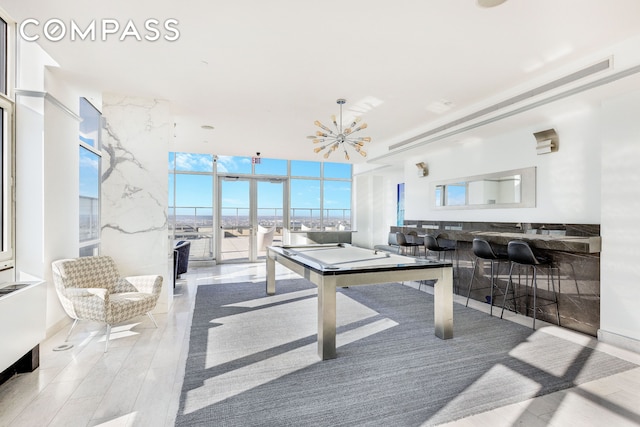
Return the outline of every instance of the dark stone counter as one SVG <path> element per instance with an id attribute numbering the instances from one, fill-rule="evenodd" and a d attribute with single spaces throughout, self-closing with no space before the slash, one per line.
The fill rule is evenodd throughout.
<path id="1" fill-rule="evenodd" d="M 494 244 L 506 246 L 510 240 L 522 240 L 527 242 L 533 247 L 541 250 L 558 251 L 577 253 L 599 253 L 601 249 L 601 242 L 598 225 L 533 224 L 489 223 L 448 223 L 426 224 L 422 221 L 413 221 L 417 224 L 406 224 L 402 227 L 391 227 L 391 231 L 400 231 L 406 233 L 414 230 L 418 234 L 428 234 L 454 241 L 472 242 L 474 238 L 480 237 Z"/>
<path id="2" fill-rule="evenodd" d="M 391 227 L 390 231 L 415 232 L 419 234 L 430 234 L 456 243 L 456 253 L 454 260 L 454 292 L 466 297 L 469 286 L 475 256 L 472 250 L 473 237 L 482 237 L 494 245 L 506 245 L 511 240 L 523 240 L 528 242 L 535 251 L 552 259 L 553 265 L 553 276 L 559 300 L 560 326 L 595 336 L 600 326 L 600 249 L 599 225 L 520 224 L 490 223 L 432 223 L 422 220 L 419 228 L 416 221 L 404 221 L 410 223 L 402 227 Z M 474 278 L 471 294 L 472 299 L 487 302 L 490 294 L 489 284 L 490 262 L 479 262 Z M 520 296 L 532 293 L 530 268 L 515 266 L 513 279 Z M 546 266 L 538 269 L 538 298 L 552 297 L 550 278 Z M 507 303 L 507 309 L 531 316 L 532 297 L 518 298 L 517 304 Z M 506 287 L 509 271 L 509 262 L 501 262 L 497 276 L 497 285 L 503 291 Z M 555 324 L 555 306 L 538 307 L 537 318 Z M 494 305 L 502 306 L 503 295 L 494 296 Z M 430 252 L 429 257 L 436 256 Z"/>
<path id="3" fill-rule="evenodd" d="M 484 239 L 491 243 L 506 246 L 510 240 L 520 240 L 528 242 L 530 246 L 542 250 L 571 252 L 574 253 L 599 253 L 601 248 L 601 238 L 598 236 L 589 237 L 583 236 L 567 236 L 547 234 L 548 235 L 516 233 L 475 231 L 470 232 L 460 231 L 448 231 L 437 234 L 442 238 L 458 241 L 465 241 L 472 242 L 474 238 L 479 237 Z"/>

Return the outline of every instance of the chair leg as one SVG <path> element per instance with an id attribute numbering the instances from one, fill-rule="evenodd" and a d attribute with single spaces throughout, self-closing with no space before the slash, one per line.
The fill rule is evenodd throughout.
<path id="1" fill-rule="evenodd" d="M 111 329 L 111 325 L 109 324 L 107 324 L 106 334 L 105 343 L 105 354 L 108 350 L 108 346 Z"/>
<path id="2" fill-rule="evenodd" d="M 506 299 L 509 291 L 509 288 L 512 283 L 512 271 L 515 263 L 511 263 L 510 267 L 508 280 L 507 282 L 507 286 L 506 286 L 503 300 L 502 309 L 500 318 L 502 319 L 503 317 L 505 307 L 506 303 Z"/>
<path id="3" fill-rule="evenodd" d="M 553 274 L 552 272 L 553 270 L 551 265 L 549 265 L 549 274 L 551 277 L 551 283 L 556 309 L 557 325 L 560 326 L 559 308 L 558 303 L 558 295 L 556 292 L 555 284 L 554 283 Z M 560 279 L 559 268 L 558 271 L 558 289 L 560 292 Z M 577 284 L 576 287 L 577 289 Z"/>
<path id="4" fill-rule="evenodd" d="M 65 342 L 67 342 L 69 337 L 70 336 L 72 331 L 78 323 L 79 319 L 75 319 L 70 329 L 69 330 L 67 335 L 65 339 Z"/>
<path id="5" fill-rule="evenodd" d="M 535 326 L 537 313 L 536 314 L 537 290 L 537 286 L 536 267 L 532 265 L 532 270 L 533 270 L 532 274 L 533 296 L 533 324 L 532 329 L 535 330 Z"/>
<path id="6" fill-rule="evenodd" d="M 151 312 L 148 312 L 146 313 L 147 315 L 151 320 L 157 329 L 158 327 L 158 326 Z"/>
<path id="7" fill-rule="evenodd" d="M 478 258 L 476 258 L 473 263 L 472 274 L 471 276 L 467 294 L 467 298 L 465 306 L 468 306 L 468 304 L 470 297 L 470 293 L 473 281 L 476 268 L 478 262 Z"/>
<path id="8" fill-rule="evenodd" d="M 493 303 L 494 297 L 494 260 L 490 260 L 490 302 L 490 316 L 492 316 Z"/>

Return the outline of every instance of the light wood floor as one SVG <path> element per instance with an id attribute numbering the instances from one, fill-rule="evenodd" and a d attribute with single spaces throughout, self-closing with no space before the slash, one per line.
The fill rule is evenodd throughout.
<path id="1" fill-rule="evenodd" d="M 264 263 L 256 264 L 233 264 L 204 268 L 190 267 L 190 272 L 179 281 L 175 293 L 174 305 L 169 313 L 155 315 L 159 328 L 155 328 L 148 318 L 142 317 L 130 324 L 114 327 L 108 353 L 104 353 L 104 328 L 98 323 L 81 322 L 70 338 L 73 348 L 65 351 L 54 351 L 64 340 L 67 329 L 62 330 L 41 344 L 41 365 L 35 372 L 16 376 L 0 386 L 0 426 L 66 426 L 174 426 L 188 348 L 189 326 L 197 285 L 242 281 L 264 281 L 265 273 Z M 570 389 L 494 410 L 448 424 L 461 427 L 474 426 L 640 426 L 640 367 L 630 371 L 595 381 Z M 640 355 L 598 343 L 595 339 L 554 327 L 544 327 L 545 331 L 640 364 Z M 277 272 L 279 278 L 296 277 L 280 267 Z M 526 324 L 529 319 L 512 315 L 511 320 Z M 485 305 L 479 303 L 474 308 L 486 311 Z M 465 300 L 456 296 L 458 302 Z"/>

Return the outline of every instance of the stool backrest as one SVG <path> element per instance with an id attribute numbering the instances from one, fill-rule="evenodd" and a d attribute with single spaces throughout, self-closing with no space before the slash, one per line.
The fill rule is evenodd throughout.
<path id="1" fill-rule="evenodd" d="M 472 249 L 475 256 L 484 259 L 496 259 L 498 258 L 491 246 L 486 240 L 478 238 L 474 238 L 472 244 Z"/>
<path id="2" fill-rule="evenodd" d="M 397 232 L 396 235 L 396 240 L 398 245 L 401 246 L 407 246 L 407 240 L 405 235 L 401 232 Z"/>
<path id="3" fill-rule="evenodd" d="M 424 242 L 427 249 L 433 251 L 437 251 L 441 250 L 436 238 L 434 236 L 430 235 L 425 235 L 424 238 Z"/>
<path id="4" fill-rule="evenodd" d="M 514 262 L 521 264 L 532 265 L 536 265 L 540 263 L 534 254 L 528 243 L 521 241 L 510 241 L 507 248 L 509 259 Z"/>
<path id="5" fill-rule="evenodd" d="M 388 245 L 392 246 L 396 246 L 398 245 L 397 238 L 396 239 L 397 233 L 395 232 L 389 232 L 388 237 Z"/>

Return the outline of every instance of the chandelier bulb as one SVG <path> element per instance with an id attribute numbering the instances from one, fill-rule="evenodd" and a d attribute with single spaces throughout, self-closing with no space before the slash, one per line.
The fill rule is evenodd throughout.
<path id="1" fill-rule="evenodd" d="M 331 129 L 321 123 L 321 122 L 317 120 L 313 123 L 317 126 L 328 132 L 330 133 L 328 134 L 332 134 L 334 132 Z"/>
<path id="2" fill-rule="evenodd" d="M 307 138 L 312 140 L 313 144 L 326 143 L 313 149 L 315 153 L 319 153 L 324 150 L 323 157 L 327 160 L 332 152 L 340 148 L 343 149 L 346 161 L 350 161 L 350 156 L 347 148 L 350 146 L 358 152 L 361 156 L 366 157 L 367 153 L 361 149 L 366 142 L 371 142 L 372 137 L 347 137 L 350 135 L 368 127 L 366 123 L 360 123 L 362 119 L 360 116 L 354 118 L 349 126 L 343 128 L 343 115 L 342 105 L 347 101 L 343 99 L 338 99 L 337 102 L 340 107 L 340 115 L 331 115 L 331 120 L 336 130 L 330 129 L 318 120 L 313 121 L 315 125 L 324 131 L 316 131 L 315 136 L 308 136 Z"/>

